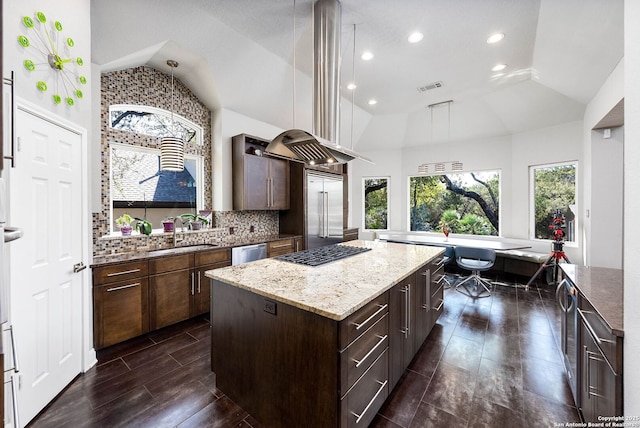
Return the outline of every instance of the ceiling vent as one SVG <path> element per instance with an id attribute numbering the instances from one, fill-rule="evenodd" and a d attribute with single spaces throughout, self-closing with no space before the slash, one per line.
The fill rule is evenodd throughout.
<path id="1" fill-rule="evenodd" d="M 422 93 L 431 90 L 443 87 L 443 82 L 441 81 L 437 81 L 417 88 L 417 91 Z"/>

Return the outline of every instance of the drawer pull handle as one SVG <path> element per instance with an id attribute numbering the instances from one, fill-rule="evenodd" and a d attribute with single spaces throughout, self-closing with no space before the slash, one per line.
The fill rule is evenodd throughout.
<path id="1" fill-rule="evenodd" d="M 107 289 L 107 292 L 111 292 L 121 290 L 135 287 L 140 285 L 140 283 L 132 283 L 134 284 L 125 285 L 117 287 L 115 287 Z"/>
<path id="2" fill-rule="evenodd" d="M 356 414 L 355 412 L 351 412 L 354 417 L 355 415 L 356 419 L 356 424 L 360 422 L 371 406 L 375 401 L 379 395 L 384 389 L 389 381 L 385 380 L 384 382 L 376 381 L 377 383 L 381 385 L 379 389 L 360 415 Z"/>
<path id="3" fill-rule="evenodd" d="M 378 305 L 379 309 L 373 314 L 368 318 L 360 324 L 354 323 L 355 326 L 357 331 L 367 324 L 383 311 L 388 307 L 388 303 L 383 305 Z"/>
<path id="4" fill-rule="evenodd" d="M 437 312 L 440 311 L 440 310 L 444 304 L 444 299 L 441 299 L 441 301 L 437 308 L 431 308 L 433 309 Z"/>
<path id="5" fill-rule="evenodd" d="M 445 279 L 445 275 L 443 274 L 442 273 L 437 281 L 435 281 L 435 284 L 439 284 L 438 285 Z"/>
<path id="6" fill-rule="evenodd" d="M 271 248 L 274 249 L 282 248 L 286 247 L 290 247 L 293 245 L 290 242 L 288 243 L 276 245 L 272 245 Z"/>
<path id="7" fill-rule="evenodd" d="M 360 360 L 356 360 L 354 359 L 352 360 L 356 363 L 355 366 L 357 368 L 365 362 L 386 339 L 387 339 L 388 335 L 381 336 L 377 335 L 376 335 L 380 340 L 378 341 L 374 347 L 370 349 L 368 353 Z"/>
<path id="8" fill-rule="evenodd" d="M 435 264 L 438 266 L 440 266 L 444 264 L 445 260 L 445 258 L 443 257 Z"/>
<path id="9" fill-rule="evenodd" d="M 17 354 L 17 350 L 14 333 L 12 324 L 7 327 L 9 328 L 4 329 L 3 332 L 8 331 L 10 336 L 11 344 L 11 351 L 13 363 L 14 367 L 4 370 L 5 373 L 12 370 L 16 373 L 19 373 L 20 371 L 18 363 L 19 360 Z"/>
<path id="10" fill-rule="evenodd" d="M 124 271 L 111 273 L 107 274 L 107 277 L 111 277 L 123 275 L 140 272 L 140 269 L 134 269 L 132 270 Z"/>
<path id="11" fill-rule="evenodd" d="M 603 342 L 609 343 L 613 343 L 615 344 L 616 342 L 611 340 L 600 338 L 595 331 L 589 322 L 586 318 L 585 313 L 593 313 L 589 311 L 582 311 L 581 309 L 577 308 L 577 310 L 589 332 L 599 346 L 601 346 Z"/>

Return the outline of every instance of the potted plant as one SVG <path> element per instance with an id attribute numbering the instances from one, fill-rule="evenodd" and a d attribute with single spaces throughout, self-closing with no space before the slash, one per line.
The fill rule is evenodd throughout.
<path id="1" fill-rule="evenodd" d="M 200 230 L 203 225 L 208 225 L 208 219 L 202 216 L 192 213 L 187 213 L 179 215 L 183 221 L 187 222 L 191 230 Z"/>
<path id="2" fill-rule="evenodd" d="M 131 235 L 133 228 L 131 224 L 134 220 L 134 218 L 130 216 L 131 215 L 125 213 L 118 218 L 116 219 L 116 223 L 120 228 L 120 230 L 123 236 L 127 236 Z"/>
<path id="3" fill-rule="evenodd" d="M 162 221 L 163 227 L 163 229 L 165 233 L 170 233 L 174 231 L 174 226 L 175 228 L 174 222 L 174 218 L 172 217 L 167 217 Z"/>
<path id="4" fill-rule="evenodd" d="M 136 231 L 138 231 L 142 234 L 144 234 L 148 236 L 152 233 L 152 223 L 151 223 L 146 220 L 138 218 L 135 218 L 136 221 L 135 226 Z"/>

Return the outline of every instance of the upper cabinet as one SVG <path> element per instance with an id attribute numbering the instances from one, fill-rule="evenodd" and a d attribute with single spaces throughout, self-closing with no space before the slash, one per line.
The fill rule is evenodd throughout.
<path id="1" fill-rule="evenodd" d="M 270 141 L 243 134 L 232 137 L 233 149 L 233 204 L 234 210 L 288 210 L 290 205 L 290 172 L 289 161 L 270 157 L 263 152 Z"/>

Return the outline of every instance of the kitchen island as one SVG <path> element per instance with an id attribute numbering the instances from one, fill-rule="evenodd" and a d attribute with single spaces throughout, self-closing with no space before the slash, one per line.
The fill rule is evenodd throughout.
<path id="1" fill-rule="evenodd" d="M 276 259 L 269 259 L 205 272 L 211 280 L 212 370 L 216 373 L 217 387 L 265 426 L 367 426 L 393 388 L 433 326 L 443 307 L 443 248 L 356 240 L 342 245 L 367 248 L 366 252 L 315 267 L 306 266 Z"/>

